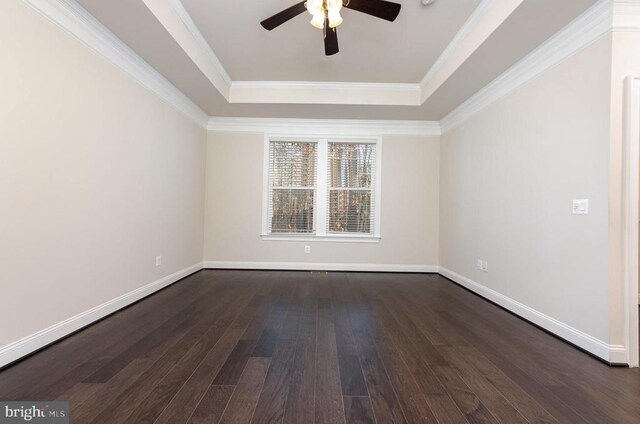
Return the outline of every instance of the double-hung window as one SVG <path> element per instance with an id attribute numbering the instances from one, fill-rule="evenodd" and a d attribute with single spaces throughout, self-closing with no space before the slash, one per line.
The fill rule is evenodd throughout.
<path id="1" fill-rule="evenodd" d="M 327 138 L 319 139 L 267 137 L 265 152 L 266 157 L 265 178 L 265 204 L 263 220 L 263 237 L 269 239 L 333 239 L 347 241 L 375 241 L 379 239 L 380 163 L 380 139 L 333 139 Z"/>
<path id="2" fill-rule="evenodd" d="M 269 206 L 268 211 L 269 215 L 268 226 L 270 234 L 311 234 L 315 232 L 314 221 L 317 186 L 317 143 L 305 141 L 274 141 L 269 144 L 269 189 L 268 198 Z"/>

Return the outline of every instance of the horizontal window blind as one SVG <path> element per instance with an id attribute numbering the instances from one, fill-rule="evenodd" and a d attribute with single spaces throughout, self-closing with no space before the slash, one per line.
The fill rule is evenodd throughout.
<path id="1" fill-rule="evenodd" d="M 327 213 L 328 233 L 373 234 L 375 221 L 375 203 L 376 147 L 375 143 L 358 143 L 328 142 L 328 204 Z"/>
<path id="2" fill-rule="evenodd" d="M 314 223 L 314 216 L 316 207 L 317 157 L 317 143 L 301 141 L 269 141 L 269 169 L 268 230 L 270 234 L 311 234 L 315 232 Z"/>

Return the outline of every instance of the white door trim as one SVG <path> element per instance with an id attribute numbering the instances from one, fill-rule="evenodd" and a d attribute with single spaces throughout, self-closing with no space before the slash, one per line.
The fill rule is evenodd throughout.
<path id="1" fill-rule="evenodd" d="M 625 162 L 625 178 L 623 186 L 625 195 L 624 216 L 624 236 L 625 242 L 624 251 L 625 327 L 625 344 L 627 348 L 629 367 L 636 367 L 640 365 L 639 350 L 639 324 L 638 303 L 639 277 L 640 211 L 640 76 L 628 76 L 625 82 L 626 103 L 624 136 Z"/>

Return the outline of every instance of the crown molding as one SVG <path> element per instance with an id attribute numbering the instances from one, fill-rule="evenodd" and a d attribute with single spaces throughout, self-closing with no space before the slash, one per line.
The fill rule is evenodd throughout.
<path id="1" fill-rule="evenodd" d="M 640 0 L 614 0 L 613 5 L 613 23 L 614 31 L 618 32 L 621 31 L 640 31 Z"/>
<path id="2" fill-rule="evenodd" d="M 22 0 L 37 11 L 187 117 L 212 131 L 253 132 L 289 132 L 293 127 L 297 133 L 369 135 L 396 134 L 438 135 L 453 129 L 491 104 L 504 97 L 547 70 L 557 65 L 611 31 L 637 31 L 640 27 L 640 0 L 601 0 L 523 59 L 454 110 L 439 123 L 431 121 L 371 121 L 227 118 L 210 117 L 74 0 Z M 418 84 L 337 83 L 323 82 L 233 82 L 203 38 L 178 0 L 157 0 L 171 8 L 185 30 L 189 27 L 189 38 L 202 49 L 206 49 L 209 63 L 218 68 L 221 80 L 229 84 L 228 98 L 237 103 L 314 103 L 339 104 L 420 105 L 421 90 Z M 464 26 L 471 26 L 480 18 L 472 16 Z M 492 0 L 485 0 L 480 7 L 487 8 Z M 456 36 L 458 40 L 468 33 L 468 29 Z M 483 14 L 482 10 L 473 13 Z"/>
<path id="3" fill-rule="evenodd" d="M 506 96 L 551 68 L 561 63 L 578 52 L 612 31 L 613 15 L 612 0 L 601 0 L 593 6 L 497 78 L 451 112 L 441 122 L 442 132 L 445 133 L 460 125 L 490 105 Z"/>
<path id="4" fill-rule="evenodd" d="M 409 135 L 436 136 L 441 134 L 439 122 L 430 121 L 391 121 L 304 119 L 243 118 L 211 117 L 208 122 L 207 130 L 218 132 L 266 133 L 289 134 L 319 136 L 323 135 L 332 136 L 346 135 L 353 136 Z"/>
<path id="5" fill-rule="evenodd" d="M 230 78 L 198 30 L 186 11 L 179 2 L 171 0 L 141 0 L 147 7 L 159 22 L 216 89 L 228 100 L 230 84 Z"/>
<path id="6" fill-rule="evenodd" d="M 104 58 L 123 72 L 180 112 L 201 126 L 206 126 L 208 115 L 150 65 L 146 62 L 88 12 L 73 0 L 22 0 L 27 4 L 78 40 L 91 50 Z"/>
<path id="7" fill-rule="evenodd" d="M 427 73 L 420 83 L 421 97 L 421 104 L 425 102 L 486 40 L 521 4 L 524 0 L 483 0 L 476 8 L 452 40 Z"/>
<path id="8" fill-rule="evenodd" d="M 180 0 L 169 0 L 169 3 L 195 41 L 197 45 L 202 51 L 213 67 L 214 74 L 213 80 L 220 86 L 218 89 L 225 98 L 229 101 L 230 92 L 233 81 L 224 67 L 222 63 L 216 55 L 206 40 L 189 14 Z"/>
<path id="9" fill-rule="evenodd" d="M 438 72 L 451 57 L 475 27 L 480 19 L 485 13 L 492 1 L 493 0 L 482 0 L 481 2 L 472 13 L 464 24 L 456 34 L 453 39 L 434 63 L 420 83 L 421 89 L 424 89 L 428 82 L 432 80 Z"/>
<path id="10" fill-rule="evenodd" d="M 419 106 L 421 106 L 421 92 L 419 84 L 365 83 L 317 82 L 301 82 L 255 81 L 237 82 L 233 81 L 229 99 L 230 103 L 268 103 L 291 104 L 325 104 Z"/>

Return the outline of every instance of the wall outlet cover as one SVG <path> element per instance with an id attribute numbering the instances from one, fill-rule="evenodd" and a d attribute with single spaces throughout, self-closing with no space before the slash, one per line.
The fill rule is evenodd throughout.
<path id="1" fill-rule="evenodd" d="M 589 200 L 587 199 L 574 199 L 573 202 L 572 213 L 575 215 L 588 215 L 589 213 Z"/>

